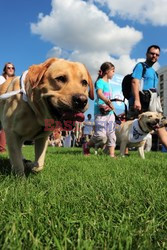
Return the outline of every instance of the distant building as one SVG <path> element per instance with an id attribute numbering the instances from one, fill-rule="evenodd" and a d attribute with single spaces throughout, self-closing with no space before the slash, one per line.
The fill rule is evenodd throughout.
<path id="1" fill-rule="evenodd" d="M 157 74 L 158 72 L 159 81 L 158 88 L 160 96 L 162 106 L 164 115 L 167 116 L 167 66 L 163 66 L 165 67 L 160 67 L 162 68 L 158 69 Z"/>

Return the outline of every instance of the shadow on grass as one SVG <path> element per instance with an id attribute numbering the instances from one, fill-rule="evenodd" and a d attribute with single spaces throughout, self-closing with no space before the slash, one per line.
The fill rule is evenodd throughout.
<path id="1" fill-rule="evenodd" d="M 10 165 L 10 160 L 7 158 L 0 157 L 0 174 L 6 176 L 11 175 L 12 171 L 11 164 Z M 29 168 L 25 168 L 25 176 L 28 177 L 31 173 L 32 175 L 32 172 Z M 25 164 L 27 162 L 25 161 L 30 161 L 28 160 L 24 160 Z"/>
<path id="2" fill-rule="evenodd" d="M 10 175 L 11 173 L 11 167 L 10 160 L 7 158 L 0 158 L 0 173 L 3 175 Z"/>

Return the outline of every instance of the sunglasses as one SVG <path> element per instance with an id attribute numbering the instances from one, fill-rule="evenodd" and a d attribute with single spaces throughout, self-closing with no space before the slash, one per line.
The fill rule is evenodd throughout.
<path id="1" fill-rule="evenodd" d="M 7 69 L 11 69 L 15 70 L 15 68 L 13 67 L 8 66 Z"/>
<path id="2" fill-rule="evenodd" d="M 161 55 L 156 53 L 150 52 L 149 53 L 149 54 L 154 55 L 156 55 L 158 57 Z"/>

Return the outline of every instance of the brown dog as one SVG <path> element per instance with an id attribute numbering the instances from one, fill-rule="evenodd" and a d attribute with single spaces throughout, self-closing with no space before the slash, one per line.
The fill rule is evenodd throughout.
<path id="1" fill-rule="evenodd" d="M 33 65 L 25 72 L 21 78 L 17 77 L 13 79 L 11 83 L 7 82 L 1 85 L 0 90 L 0 120 L 5 131 L 10 159 L 14 173 L 19 176 L 25 176 L 25 167 L 29 167 L 34 173 L 42 170 L 44 163 L 45 155 L 48 143 L 48 135 L 57 127 L 61 127 L 65 126 L 68 129 L 72 129 L 72 123 L 77 120 L 79 121 L 83 121 L 84 117 L 83 113 L 88 109 L 88 95 L 93 101 L 94 97 L 94 93 L 92 81 L 89 73 L 83 64 L 76 62 L 72 62 L 62 59 L 52 58 L 38 65 Z M 27 140 L 34 140 L 35 144 L 35 162 L 26 166 L 23 162 L 22 152 L 21 150 L 23 142 Z M 6 99 L 1 99 L 9 95 Z M 9 96 L 14 92 L 15 95 Z"/>

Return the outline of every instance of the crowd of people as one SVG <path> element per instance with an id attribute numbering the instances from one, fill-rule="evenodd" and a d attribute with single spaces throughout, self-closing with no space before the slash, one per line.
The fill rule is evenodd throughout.
<path id="1" fill-rule="evenodd" d="M 91 114 L 87 114 L 87 119 L 84 120 L 84 122 L 75 122 L 75 126 L 74 126 L 73 130 L 69 131 L 65 131 L 60 129 L 55 129 L 51 135 L 49 137 L 49 146 L 68 147 L 81 147 L 83 143 L 88 142 L 93 135 L 94 133 L 94 121 Z"/>
<path id="2" fill-rule="evenodd" d="M 52 146 L 65 147 L 82 146 L 84 155 L 90 155 L 90 148 L 99 146 L 104 147 L 108 151 L 111 158 L 115 158 L 116 137 L 115 134 L 115 116 L 114 107 L 111 101 L 112 96 L 110 80 L 113 76 L 115 72 L 115 66 L 110 62 L 104 62 L 99 69 L 97 79 L 95 82 L 96 99 L 94 102 L 94 119 L 92 119 L 92 115 L 88 114 L 84 122 L 76 122 L 74 129 L 71 131 L 61 131 L 60 129 L 56 129 L 49 137 L 49 145 Z M 145 107 L 141 101 L 141 97 L 140 92 L 144 93 L 147 91 L 157 92 L 158 81 L 158 77 L 153 67 L 152 66 L 157 62 L 160 55 L 160 47 L 157 45 L 150 45 L 146 52 L 146 58 L 145 63 L 137 63 L 133 70 L 132 77 L 132 89 L 129 101 L 127 119 L 134 119 L 143 112 L 148 111 L 148 107 Z M 0 77 L 0 85 L 10 78 L 12 79 L 15 75 L 15 67 L 13 63 L 7 62 L 4 66 L 2 74 Z M 167 149 L 167 132 L 164 126 L 156 131 L 161 142 Z M 5 133 L 2 127 L 0 127 L 0 153 L 6 152 L 6 144 Z M 143 76 L 143 64 L 145 68 L 145 72 Z"/>

